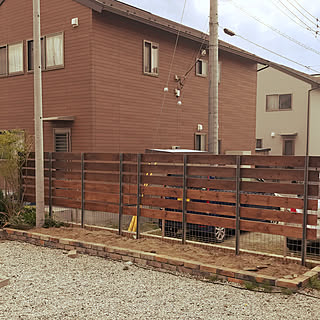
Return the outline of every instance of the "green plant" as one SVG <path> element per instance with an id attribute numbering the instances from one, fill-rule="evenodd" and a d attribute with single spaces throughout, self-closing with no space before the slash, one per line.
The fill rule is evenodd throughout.
<path id="1" fill-rule="evenodd" d="M 209 277 L 209 281 L 212 282 L 216 282 L 218 279 L 217 275 L 212 275 Z"/>
<path id="2" fill-rule="evenodd" d="M 10 217 L 7 224 L 11 227 L 24 230 L 34 228 L 36 225 L 36 207 L 34 206 L 26 206 L 18 213 Z M 58 221 L 52 217 L 51 217 L 47 215 L 45 217 L 44 228 L 57 227 L 65 226 L 63 222 Z"/>
<path id="3" fill-rule="evenodd" d="M 248 290 L 252 291 L 256 290 L 259 286 L 256 282 L 246 281 L 244 283 L 245 288 Z"/>
<path id="4" fill-rule="evenodd" d="M 262 288 L 263 291 L 267 293 L 271 293 L 272 291 L 272 287 L 271 285 L 267 283 L 264 283 L 259 287 Z"/>
<path id="5" fill-rule="evenodd" d="M 311 277 L 309 280 L 308 287 L 313 289 L 320 290 L 320 279 L 316 277 Z"/>
<path id="6" fill-rule="evenodd" d="M 10 131 L 2 131 L 0 135 L 0 176 L 4 186 L 5 186 L 0 195 L 0 210 L 2 218 L 1 222 L 2 226 L 14 219 L 20 214 L 23 207 L 23 197 L 24 191 L 22 187 L 22 169 L 25 165 L 31 149 L 31 144 L 28 138 L 23 131 L 15 130 Z"/>
<path id="7" fill-rule="evenodd" d="M 292 295 L 294 293 L 293 290 L 292 290 L 288 288 L 282 288 L 281 291 L 282 294 L 287 295 Z"/>

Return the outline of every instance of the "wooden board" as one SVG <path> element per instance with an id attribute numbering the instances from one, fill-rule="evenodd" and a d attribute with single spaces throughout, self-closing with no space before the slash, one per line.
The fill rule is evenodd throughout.
<path id="1" fill-rule="evenodd" d="M 266 206 L 279 207 L 289 209 L 293 208 L 298 209 L 303 209 L 304 204 L 304 200 L 302 199 L 285 197 L 275 196 L 262 195 L 252 194 L 241 194 L 240 197 L 240 203 L 243 204 L 248 204 Z M 316 200 L 308 200 L 308 209 L 311 210 L 317 210 L 318 206 L 318 201 Z"/>
<path id="2" fill-rule="evenodd" d="M 290 194 L 299 195 L 303 195 L 304 193 L 304 185 L 295 183 L 287 184 L 283 183 L 283 184 L 278 183 L 258 182 L 252 182 L 242 181 L 240 187 L 241 191 L 253 192 L 272 193 Z M 317 196 L 318 194 L 318 185 L 309 185 L 308 190 L 309 196 Z"/>
<path id="3" fill-rule="evenodd" d="M 119 181 L 119 174 L 117 173 L 99 173 L 85 172 L 85 180 L 89 182 L 94 182 L 94 181 L 107 183 L 118 183 Z"/>
<path id="4" fill-rule="evenodd" d="M 153 154 L 143 154 L 141 157 L 141 161 L 145 163 L 156 163 L 179 163 L 183 164 L 183 155 L 181 154 L 173 154 L 167 153 L 163 154 L 155 153 Z"/>
<path id="5" fill-rule="evenodd" d="M 259 222 L 247 221 L 241 220 L 240 223 L 240 229 L 244 231 L 249 231 L 263 233 L 278 235 L 295 238 L 302 238 L 302 228 L 300 228 L 289 226 L 276 224 Z M 314 229 L 307 229 L 307 239 L 310 240 L 316 240 L 316 230 Z"/>
<path id="6" fill-rule="evenodd" d="M 88 192 L 95 192 L 104 193 L 119 194 L 120 189 L 119 184 L 113 184 L 101 183 L 97 183 L 85 182 L 84 185 L 85 191 Z"/>
<path id="7" fill-rule="evenodd" d="M 303 221 L 303 213 L 296 213 L 286 212 L 278 210 L 273 210 L 256 208 L 240 207 L 240 214 L 241 218 L 248 218 L 256 220 L 260 220 L 273 221 L 290 223 L 295 224 L 300 224 L 302 227 Z M 312 214 L 308 214 L 308 225 L 317 225 L 317 215 Z"/>
<path id="8" fill-rule="evenodd" d="M 289 168 L 287 167 L 296 168 L 304 168 L 305 164 L 305 157 L 303 156 L 241 156 L 241 165 L 253 165 L 257 166 L 274 167 L 278 167 Z"/>
<path id="9" fill-rule="evenodd" d="M 96 211 L 109 213 L 113 213 L 118 214 L 119 210 L 119 205 L 113 204 L 100 203 L 92 202 L 85 202 L 84 206 L 85 210 Z"/>
<path id="10" fill-rule="evenodd" d="M 52 159 L 59 160 L 76 160 L 80 161 L 81 159 L 81 153 L 60 152 L 55 152 L 53 153 L 52 154 Z"/>
<path id="11" fill-rule="evenodd" d="M 187 168 L 187 173 L 188 177 L 193 176 L 201 176 L 208 177 L 206 176 L 221 177 L 235 177 L 236 173 L 236 169 L 234 168 L 211 166 L 194 166 L 189 165 Z"/>
<path id="12" fill-rule="evenodd" d="M 52 169 L 61 169 L 62 171 L 66 171 L 71 170 L 80 171 L 81 169 L 81 162 L 72 161 L 66 160 L 68 161 L 58 160 L 52 162 Z"/>
<path id="13" fill-rule="evenodd" d="M 187 179 L 187 185 L 188 187 L 197 188 L 204 188 L 211 189 L 226 190 L 231 191 L 236 189 L 236 185 L 235 181 L 228 180 L 214 179 L 197 179 L 191 178 L 193 179 L 188 178 L 190 179 Z"/>
<path id="14" fill-rule="evenodd" d="M 84 169 L 87 171 L 105 171 L 109 172 L 118 173 L 119 171 L 119 163 L 101 163 L 85 162 L 84 165 Z"/>
<path id="15" fill-rule="evenodd" d="M 304 170 L 292 169 L 286 169 L 266 168 L 241 168 L 241 178 L 256 178 L 270 180 L 295 181 L 300 181 L 304 182 Z M 319 173 L 315 171 L 309 171 L 309 181 L 319 181 Z"/>
<path id="16" fill-rule="evenodd" d="M 84 156 L 84 160 L 87 161 L 92 161 L 96 162 L 103 161 L 109 162 L 110 161 L 115 162 L 119 161 L 120 157 L 118 153 L 85 153 Z"/>
<path id="17" fill-rule="evenodd" d="M 236 163 L 236 156 L 232 155 L 221 155 L 205 154 L 201 155 L 188 155 L 187 158 L 187 163 L 190 164 L 203 164 L 210 165 L 214 164 L 229 165 L 235 165 Z"/>

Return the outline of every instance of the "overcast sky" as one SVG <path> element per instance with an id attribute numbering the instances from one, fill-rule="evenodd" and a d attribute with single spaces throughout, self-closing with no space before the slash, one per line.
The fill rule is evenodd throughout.
<path id="1" fill-rule="evenodd" d="M 226 36 L 220 28 L 219 38 L 262 57 L 291 67 L 307 73 L 320 73 L 320 20 L 318 23 L 316 18 L 320 18 L 320 0 L 219 0 L 219 26 L 228 28 L 238 35 L 279 54 L 302 65 L 311 67 L 313 70 L 305 68 L 260 48 L 237 36 L 233 37 Z M 152 13 L 175 21 L 180 23 L 185 0 L 121 0 L 124 2 Z M 208 32 L 209 0 L 187 0 L 183 20 L 184 24 L 202 31 Z M 270 26 L 287 37 L 282 36 L 278 33 L 273 31 Z M 290 38 L 301 44 L 301 46 L 286 38 Z M 255 17 L 265 24 L 260 23 L 250 16 Z M 319 36 L 316 38 L 316 31 L 319 31 Z"/>

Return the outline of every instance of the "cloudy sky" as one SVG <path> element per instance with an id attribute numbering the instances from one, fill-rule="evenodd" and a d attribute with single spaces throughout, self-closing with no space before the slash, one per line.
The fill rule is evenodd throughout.
<path id="1" fill-rule="evenodd" d="M 219 23 L 221 27 L 230 29 L 238 35 L 233 37 L 226 36 L 220 28 L 219 35 L 221 39 L 262 57 L 291 67 L 307 73 L 320 73 L 320 20 L 320 4 L 320 0 L 219 0 Z M 177 22 L 181 21 L 185 0 L 121 0 L 121 1 Z M 186 0 L 186 7 L 183 18 L 183 24 L 208 33 L 208 20 L 210 0 Z M 293 61 L 290 61 L 269 52 L 247 41 L 248 40 L 272 51 Z"/>

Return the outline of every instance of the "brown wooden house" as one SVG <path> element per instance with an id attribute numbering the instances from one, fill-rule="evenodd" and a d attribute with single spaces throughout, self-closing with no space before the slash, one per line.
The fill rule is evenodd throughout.
<path id="1" fill-rule="evenodd" d="M 148 148 L 170 148 L 174 146 L 191 149 L 205 149 L 207 138 L 208 89 L 207 66 L 208 56 L 207 43 L 204 34 L 196 30 L 182 26 L 176 53 L 172 63 L 174 48 L 179 28 L 178 24 L 114 0 L 41 0 L 44 139 L 44 151 L 102 152 L 142 152 Z M 0 130 L 19 128 L 33 135 L 33 54 L 32 1 L 2 0 L 0 4 Z M 256 57 L 224 42 L 220 42 L 219 133 L 221 152 L 236 150 L 255 151 L 256 112 Z M 163 91 L 168 86 L 168 92 Z"/>

